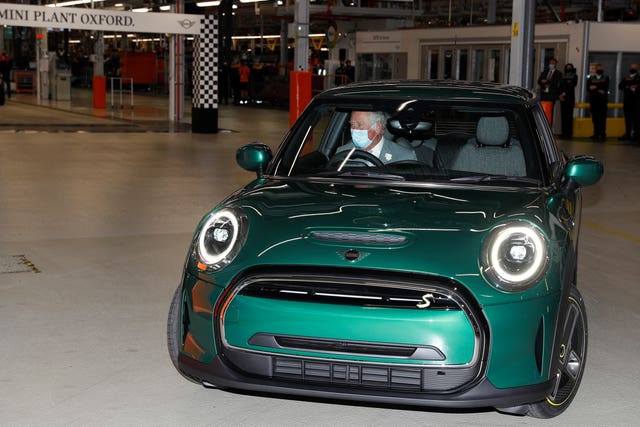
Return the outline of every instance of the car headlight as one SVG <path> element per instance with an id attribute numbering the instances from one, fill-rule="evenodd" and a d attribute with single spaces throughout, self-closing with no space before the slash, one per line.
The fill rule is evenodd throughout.
<path id="1" fill-rule="evenodd" d="M 218 270 L 229 264 L 235 257 L 244 243 L 246 232 L 246 217 L 234 209 L 225 209 L 214 213 L 208 218 L 201 229 L 197 239 L 197 254 L 201 263 L 208 269 L 214 270 Z"/>
<path id="2" fill-rule="evenodd" d="M 489 282 L 502 291 L 515 292 L 527 290 L 538 282 L 546 272 L 549 258 L 548 253 L 548 244 L 544 235 L 536 226 L 523 222 L 513 222 L 500 226 L 491 231 L 483 246 L 482 253 L 482 273 Z"/>

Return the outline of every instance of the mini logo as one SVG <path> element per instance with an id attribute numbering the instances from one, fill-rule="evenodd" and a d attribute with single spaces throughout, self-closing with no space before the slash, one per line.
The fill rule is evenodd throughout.
<path id="1" fill-rule="evenodd" d="M 423 302 L 421 303 L 416 304 L 416 307 L 421 309 L 425 309 L 431 306 L 432 304 L 432 300 L 434 299 L 434 295 L 430 293 L 423 295 L 422 298 Z"/>
<path id="2" fill-rule="evenodd" d="M 344 259 L 350 262 L 353 262 L 359 259 L 361 256 L 360 252 L 354 249 L 350 249 L 344 253 Z"/>
<path id="3" fill-rule="evenodd" d="M 185 19 L 181 21 L 178 21 L 179 25 L 183 27 L 185 29 L 189 29 L 197 22 L 187 19 Z"/>

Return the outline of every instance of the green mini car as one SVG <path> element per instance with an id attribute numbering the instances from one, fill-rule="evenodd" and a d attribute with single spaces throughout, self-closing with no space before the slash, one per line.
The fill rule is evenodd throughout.
<path id="1" fill-rule="evenodd" d="M 538 99 L 525 89 L 502 85 L 454 82 L 384 81 L 355 84 L 326 91 L 314 98 L 286 135 L 275 156 L 265 144 L 253 143 L 237 151 L 237 162 L 258 177 L 206 214 L 196 229 L 186 261 L 182 280 L 173 298 L 168 319 L 168 346 L 172 361 L 182 375 L 205 386 L 319 398 L 456 408 L 494 407 L 501 412 L 547 418 L 563 413 L 576 395 L 585 367 L 587 351 L 587 317 L 576 280 L 582 187 L 596 183 L 604 172 L 601 163 L 585 155 L 569 159 L 559 152 Z"/>

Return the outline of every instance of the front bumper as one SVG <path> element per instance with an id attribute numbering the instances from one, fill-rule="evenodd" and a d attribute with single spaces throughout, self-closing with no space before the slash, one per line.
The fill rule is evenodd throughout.
<path id="1" fill-rule="evenodd" d="M 314 398 L 335 399 L 376 403 L 433 407 L 464 408 L 497 407 L 513 407 L 542 400 L 552 391 L 553 381 L 527 386 L 502 389 L 496 388 L 485 378 L 471 388 L 460 392 L 446 395 L 392 391 L 383 389 L 353 389 L 338 385 L 314 384 L 309 382 L 299 383 L 245 375 L 230 366 L 218 356 L 210 364 L 202 363 L 180 353 L 179 366 L 183 373 L 204 385 L 266 393 L 285 394 Z"/>
<path id="2" fill-rule="evenodd" d="M 225 289 L 187 274 L 183 283 L 183 316 L 184 346 L 179 357 L 179 367 L 183 373 L 206 385 L 262 392 L 289 394 L 308 397 L 441 407 L 514 407 L 542 400 L 552 391 L 552 381 L 548 380 L 548 355 L 553 337 L 553 318 L 558 310 L 550 304 L 557 298 L 552 295 L 532 301 L 481 307 L 460 283 L 435 277 L 361 273 L 356 281 L 352 271 L 335 269 L 323 276 L 316 268 L 311 275 L 299 268 L 259 270 L 239 276 Z M 450 304 L 438 310 L 424 310 L 406 307 L 402 310 L 379 303 L 359 307 L 357 301 L 337 304 L 338 292 L 359 291 L 365 296 L 404 291 L 416 291 L 419 297 L 428 289 L 433 305 Z M 385 352 L 398 350 L 400 343 L 415 345 L 426 358 L 390 356 Z M 272 297 L 277 287 L 287 291 L 286 296 Z M 446 360 L 426 351 L 431 348 L 442 352 Z M 361 346 L 355 354 L 346 354 L 350 345 Z M 376 319 L 381 319 L 386 328 L 376 327 Z M 317 292 L 330 285 L 331 293 Z M 315 288 L 302 296 L 301 289 Z M 280 339 L 294 340 L 284 344 Z M 445 319 L 453 321 L 437 324 Z"/>

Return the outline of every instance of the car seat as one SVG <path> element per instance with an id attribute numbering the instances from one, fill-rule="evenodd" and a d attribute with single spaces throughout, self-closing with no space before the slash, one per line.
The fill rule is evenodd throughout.
<path id="1" fill-rule="evenodd" d="M 523 152 L 520 142 L 510 137 L 509 123 L 505 116 L 495 116 L 493 117 L 481 117 L 477 123 L 476 136 L 468 140 L 460 149 L 452 165 L 451 169 L 485 174 L 515 176 L 526 176 L 526 166 Z"/>

